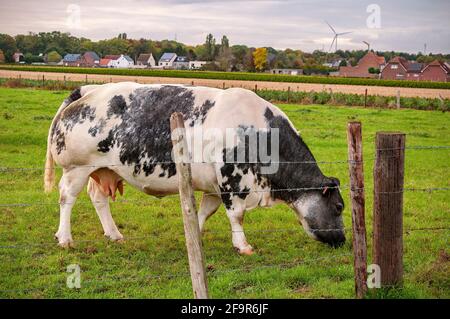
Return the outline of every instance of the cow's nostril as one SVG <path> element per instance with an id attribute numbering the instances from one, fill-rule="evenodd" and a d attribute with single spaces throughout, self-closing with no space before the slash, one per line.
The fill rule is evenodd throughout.
<path id="1" fill-rule="evenodd" d="M 343 204 L 342 203 L 338 203 L 337 202 L 336 207 L 339 213 L 340 212 L 343 210 Z"/>

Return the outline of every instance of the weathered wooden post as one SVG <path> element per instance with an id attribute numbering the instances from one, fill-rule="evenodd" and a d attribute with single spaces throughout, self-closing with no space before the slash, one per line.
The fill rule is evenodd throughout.
<path id="1" fill-rule="evenodd" d="M 43 73 L 42 78 L 42 86 L 44 89 L 45 85 L 45 76 Z"/>
<path id="2" fill-rule="evenodd" d="M 290 103 L 290 90 L 291 92 L 290 86 L 288 86 L 287 93 L 287 103 Z"/>
<path id="3" fill-rule="evenodd" d="M 204 258 L 195 200 L 192 184 L 192 179 L 189 152 L 187 146 L 183 116 L 181 113 L 176 112 L 171 115 L 170 120 L 173 148 L 174 159 L 176 163 L 176 168 L 179 178 L 179 185 L 180 199 L 183 216 L 184 227 L 192 284 L 195 299 L 208 299 L 208 292 Z"/>
<path id="4" fill-rule="evenodd" d="M 362 131 L 360 122 L 349 122 L 347 128 L 348 150 L 348 154 L 350 181 L 350 194 L 352 206 L 352 223 L 353 241 L 354 263 L 355 283 L 356 297 L 360 299 L 364 297 L 367 291 L 367 250 L 365 220 L 365 199 L 364 182 L 363 163 L 362 140 Z"/>
<path id="5" fill-rule="evenodd" d="M 88 76 L 86 73 L 85 78 L 85 84 L 88 84 Z"/>
<path id="6" fill-rule="evenodd" d="M 254 91 L 257 95 L 257 93 L 258 89 L 257 84 L 255 84 Z"/>
<path id="7" fill-rule="evenodd" d="M 194 81 L 192 79 L 191 84 L 193 87 L 194 85 Z"/>
<path id="8" fill-rule="evenodd" d="M 376 155 L 374 167 L 374 195 L 373 218 L 373 263 L 380 267 L 381 277 L 381 286 L 401 285 L 403 273 L 403 197 L 404 175 L 405 134 L 401 133 L 395 133 L 377 132 L 376 137 Z"/>
<path id="9" fill-rule="evenodd" d="M 400 90 L 397 90 L 396 103 L 397 110 L 398 108 L 399 110 L 401 106 L 400 103 Z"/>
<path id="10" fill-rule="evenodd" d="M 367 107 L 367 95 L 368 91 L 366 87 L 365 91 L 364 100 L 364 107 Z"/>

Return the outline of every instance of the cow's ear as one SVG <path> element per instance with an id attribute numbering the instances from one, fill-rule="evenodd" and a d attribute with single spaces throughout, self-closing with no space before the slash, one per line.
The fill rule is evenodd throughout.
<path id="1" fill-rule="evenodd" d="M 335 189 L 339 187 L 340 186 L 340 182 L 337 178 L 331 177 L 327 179 L 327 180 L 322 186 L 322 194 L 325 195 L 330 194 L 330 191 Z"/>
<path id="2" fill-rule="evenodd" d="M 338 178 L 332 177 L 330 177 L 331 183 L 333 186 L 338 187 L 340 186 L 340 182 Z"/>

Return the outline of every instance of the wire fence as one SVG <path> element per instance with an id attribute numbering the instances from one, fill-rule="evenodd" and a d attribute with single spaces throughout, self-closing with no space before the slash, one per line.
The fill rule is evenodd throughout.
<path id="1" fill-rule="evenodd" d="M 116 284 L 122 282 L 141 282 L 147 284 L 151 281 L 156 279 L 183 277 L 189 278 L 190 275 L 188 271 L 179 273 L 154 274 L 125 277 L 111 276 L 103 276 L 99 278 L 86 278 L 83 282 L 83 286 L 94 286 L 109 284 Z M 307 187 L 272 189 L 255 189 L 247 191 L 227 191 L 207 192 L 203 194 L 220 196 L 225 194 L 236 195 L 255 193 L 278 192 L 309 191 L 335 189 L 347 189 L 351 191 L 358 191 L 373 190 L 369 188 L 352 188 L 348 185 L 332 187 Z M 352 257 L 352 252 L 342 254 L 331 254 L 324 257 L 302 260 L 297 262 L 256 265 L 251 266 L 252 271 L 271 268 L 293 268 L 305 264 L 316 263 L 343 257 Z M 38 247 L 47 247 L 51 245 L 55 245 L 55 241 L 31 242 L 14 242 L 0 245 L 0 250 L 31 249 Z M 33 202 L 18 202 L 0 203 L 0 208 L 18 208 L 23 207 L 73 204 L 76 202 L 63 202 L 35 201 Z M 446 185 L 441 186 L 419 187 L 412 185 L 394 192 L 378 192 L 384 194 L 410 192 L 422 192 L 429 193 L 450 191 L 450 187 Z M 270 236 L 281 233 L 298 232 L 299 228 L 267 228 L 265 229 L 246 229 L 246 233 L 256 233 L 260 236 Z M 403 232 L 408 235 L 412 232 L 449 231 L 450 225 L 430 227 L 414 227 L 404 228 Z M 356 164 L 361 162 L 346 160 L 336 161 L 300 161 L 276 162 L 282 164 Z M 8 173 L 28 171 L 42 171 L 48 168 L 38 167 L 11 167 L 0 165 L 0 173 Z M 46 287 L 34 287 L 21 289 L 0 290 L 0 295 L 15 293 L 29 293 L 33 291 L 44 291 L 52 288 Z M 245 268 L 206 269 L 208 274 L 213 276 L 227 273 L 249 271 Z M 450 146 L 425 146 L 417 145 L 403 148 L 407 150 L 449 150 Z M 156 198 L 150 200 L 134 199 L 118 199 L 114 203 L 141 204 L 153 204 Z M 323 232 L 338 232 L 352 233 L 352 228 L 329 228 L 327 229 L 309 229 L 310 233 Z M 107 238 L 96 239 L 76 240 L 72 244 L 79 245 L 94 243 L 107 243 Z M 125 237 L 124 241 L 134 241 L 145 240 L 159 235 L 155 234 Z M 205 230 L 203 234 L 224 234 L 229 235 L 235 232 L 244 232 L 229 230 Z M 53 288 L 59 290 L 67 288 L 66 284 L 61 282 L 56 284 Z M 375 152 L 403 150 L 399 148 L 390 148 L 388 149 L 376 149 Z M 92 204 L 97 202 L 77 200 L 76 204 Z M 106 167 L 127 166 L 132 168 L 134 165 L 121 164 L 108 165 Z M 107 165 L 85 165 L 83 167 L 102 168 Z M 163 164 L 174 164 L 171 162 L 155 162 L 150 164 L 154 165 Z M 181 231 L 174 236 L 184 236 Z M 374 160 L 371 156 L 363 161 Z"/>

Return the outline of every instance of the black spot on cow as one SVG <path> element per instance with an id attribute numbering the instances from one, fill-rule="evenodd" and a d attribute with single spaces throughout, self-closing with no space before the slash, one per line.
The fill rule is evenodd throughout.
<path id="1" fill-rule="evenodd" d="M 85 104 L 81 103 L 72 104 L 63 110 L 61 114 L 61 122 L 64 126 L 67 131 L 71 131 L 76 125 L 83 124 L 87 120 L 91 122 L 95 121 L 95 108 Z"/>
<path id="2" fill-rule="evenodd" d="M 103 133 L 104 127 L 105 127 L 107 123 L 105 119 L 103 118 L 102 118 L 98 120 L 97 124 L 89 128 L 88 133 L 93 137 L 94 137 L 98 134 L 99 134 Z"/>
<path id="3" fill-rule="evenodd" d="M 95 108 L 92 107 L 83 103 L 77 102 L 81 97 L 79 88 L 73 92 L 65 101 L 66 106 L 57 114 L 53 122 L 51 130 L 51 138 L 52 142 L 56 144 L 57 153 L 60 154 L 62 150 L 66 149 L 65 140 L 65 132 L 70 131 L 77 125 L 83 123 L 87 120 L 93 122 L 95 118 Z"/>
<path id="4" fill-rule="evenodd" d="M 209 101 L 211 100 L 206 100 L 202 105 L 201 107 L 196 108 L 193 110 L 191 120 L 189 124 L 192 128 L 198 120 L 200 120 L 202 124 L 205 121 L 208 110 L 214 106 L 215 102 Z"/>
<path id="5" fill-rule="evenodd" d="M 81 94 L 81 90 L 82 89 L 78 88 L 71 92 L 71 93 L 67 99 L 66 97 L 65 103 L 68 105 L 73 102 L 76 101 L 82 97 Z"/>
<path id="6" fill-rule="evenodd" d="M 270 128 L 275 128 L 279 130 L 280 147 L 279 148 L 279 167 L 276 173 L 265 175 L 272 189 L 272 197 L 283 200 L 289 203 L 298 198 L 301 194 L 308 190 L 292 190 L 288 191 L 285 189 L 292 189 L 307 188 L 322 187 L 327 179 L 322 173 L 319 168 L 314 157 L 308 147 L 300 136 L 285 117 L 279 115 L 275 116 L 270 108 L 267 107 L 264 115 L 267 123 Z"/>
<path id="7" fill-rule="evenodd" d="M 111 118 L 113 115 L 120 116 L 126 111 L 127 105 L 125 100 L 123 96 L 121 95 L 116 95 L 111 99 L 109 103 L 109 107 L 107 113 L 108 118 Z"/>
<path id="8" fill-rule="evenodd" d="M 192 90 L 185 87 L 173 86 L 164 86 L 157 88 L 146 87 L 137 89 L 129 95 L 129 104 L 120 96 L 114 96 L 109 103 L 108 116 L 116 116 L 122 120 L 120 124 L 115 125 L 109 132 L 107 138 L 99 142 L 98 147 L 99 152 L 108 152 L 112 146 L 120 147 L 120 160 L 122 164 L 134 165 L 134 175 L 144 172 L 146 176 L 154 173 L 156 166 L 160 166 L 163 172 L 158 175 L 170 177 L 176 174 L 176 169 L 171 157 L 172 146 L 170 128 L 170 115 L 174 112 L 181 112 L 185 120 L 192 126 L 199 121 L 203 122 L 206 118 L 208 110 L 214 106 L 214 102 L 207 101 L 197 108 L 195 106 L 195 97 Z"/>
<path id="9" fill-rule="evenodd" d="M 320 170 L 310 150 L 284 116 L 276 115 L 267 107 L 264 114 L 268 128 L 277 129 L 279 133 L 278 168 L 274 174 L 262 173 L 262 167 L 271 164 L 261 160 L 260 155 L 265 154 L 271 156 L 270 141 L 272 135 L 270 131 L 262 130 L 257 130 L 252 127 L 240 127 L 242 134 L 238 134 L 239 142 L 235 147 L 223 151 L 224 166 L 220 169 L 223 181 L 219 186 L 222 193 L 221 197 L 228 210 L 232 205 L 232 197 L 237 196 L 245 200 L 247 194 L 247 188 L 241 189 L 240 183 L 244 175 L 250 173 L 254 175 L 257 183 L 261 188 L 270 187 L 272 197 L 289 203 L 295 200 L 304 192 L 303 188 L 322 187 L 327 180 Z M 252 133 L 256 139 L 256 149 L 250 150 L 249 141 Z M 261 141 L 267 141 L 265 148 L 261 153 Z M 256 161 L 250 159 L 250 152 L 256 153 Z"/>

